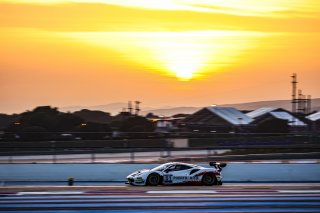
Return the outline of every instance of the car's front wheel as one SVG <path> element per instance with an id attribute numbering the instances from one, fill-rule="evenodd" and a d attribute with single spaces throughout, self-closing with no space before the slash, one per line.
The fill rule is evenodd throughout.
<path id="1" fill-rule="evenodd" d="M 152 173 L 148 176 L 147 181 L 147 185 L 154 186 L 159 185 L 160 183 L 160 179 L 161 181 L 160 175 L 156 173 Z"/>
<path id="2" fill-rule="evenodd" d="M 216 176 L 210 173 L 207 173 L 203 175 L 202 180 L 203 185 L 209 186 L 214 185 L 216 185 L 217 181 L 216 177 L 214 177 Z"/>

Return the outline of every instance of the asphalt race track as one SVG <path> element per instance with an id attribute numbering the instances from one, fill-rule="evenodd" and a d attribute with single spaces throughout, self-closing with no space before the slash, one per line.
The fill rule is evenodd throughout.
<path id="1" fill-rule="evenodd" d="M 177 186 L 169 187 L 165 186 L 149 187 L 138 187 L 118 185 L 102 186 L 5 186 L 0 187 L 0 212 L 40 213 L 41 212 L 50 213 L 61 212 L 59 213 L 121 212 L 190 212 L 250 212 L 320 212 L 320 184 L 315 183 L 305 184 L 293 183 L 295 184 L 226 184 L 222 186 L 215 186 L 211 187 L 203 186 Z"/>

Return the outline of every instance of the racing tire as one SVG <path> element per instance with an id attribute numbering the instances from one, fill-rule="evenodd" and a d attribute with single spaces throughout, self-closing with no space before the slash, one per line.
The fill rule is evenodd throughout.
<path id="1" fill-rule="evenodd" d="M 159 174 L 155 173 L 152 173 L 148 176 L 147 181 L 147 185 L 154 186 L 156 186 L 160 184 L 161 178 Z"/>
<path id="2" fill-rule="evenodd" d="M 208 186 L 216 185 L 217 184 L 217 180 L 215 176 L 216 175 L 214 175 L 210 173 L 205 173 L 207 174 L 204 174 L 201 181 L 203 185 Z"/>

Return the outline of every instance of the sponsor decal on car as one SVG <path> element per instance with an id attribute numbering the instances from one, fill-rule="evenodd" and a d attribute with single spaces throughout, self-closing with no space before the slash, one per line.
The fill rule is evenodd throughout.
<path id="1" fill-rule="evenodd" d="M 172 183 L 173 175 L 171 174 L 166 174 L 168 175 L 163 175 L 163 182 L 166 183 Z"/>
<path id="2" fill-rule="evenodd" d="M 135 180 L 136 183 L 143 183 L 145 181 L 141 178 L 143 177 L 137 177 Z"/>

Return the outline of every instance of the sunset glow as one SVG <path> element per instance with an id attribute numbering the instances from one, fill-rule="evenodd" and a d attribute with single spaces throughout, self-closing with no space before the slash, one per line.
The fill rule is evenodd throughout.
<path id="1" fill-rule="evenodd" d="M 305 92 L 319 98 L 320 48 L 320 0 L 241 0 L 237 1 L 229 0 L 218 1 L 204 0 L 53 0 L 0 0 L 0 66 L 1 112 L 17 112 L 39 105 L 68 106 L 79 105 L 96 105 L 129 100 L 136 98 L 149 106 L 168 105 L 176 105 L 201 106 L 215 103 L 219 104 L 261 100 L 290 99 L 289 76 L 295 71 L 303 79 Z"/>
<path id="2" fill-rule="evenodd" d="M 262 37 L 262 33 L 251 32 L 251 33 L 232 31 L 198 31 L 196 32 L 146 32 L 132 33 L 128 32 L 106 33 L 63 33 L 62 35 L 72 38 L 81 42 L 88 43 L 98 47 L 110 48 L 122 54 L 125 59 L 142 65 L 147 67 L 151 70 L 165 73 L 176 76 L 179 80 L 186 81 L 196 77 L 200 78 L 201 74 L 219 71 L 222 67 L 230 65 L 236 62 L 238 57 L 244 50 L 249 49 L 256 45 L 256 39 Z"/>

